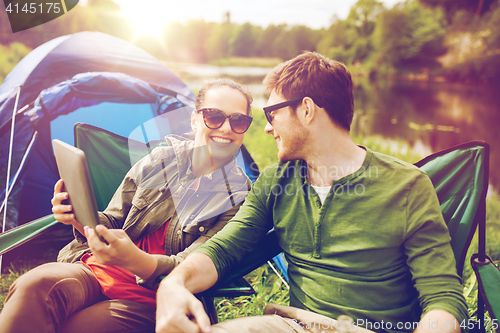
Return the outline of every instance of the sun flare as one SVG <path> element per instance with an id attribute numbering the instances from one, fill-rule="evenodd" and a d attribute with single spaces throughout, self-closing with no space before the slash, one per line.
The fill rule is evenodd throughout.
<path id="1" fill-rule="evenodd" d="M 174 20 L 171 15 L 171 13 L 168 8 L 166 8 L 168 1 L 162 0 L 143 0 L 139 1 L 133 0 L 114 0 L 121 8 L 122 15 L 133 23 L 135 30 L 135 36 L 146 35 L 151 35 L 161 39 L 162 31 L 167 22 Z"/>

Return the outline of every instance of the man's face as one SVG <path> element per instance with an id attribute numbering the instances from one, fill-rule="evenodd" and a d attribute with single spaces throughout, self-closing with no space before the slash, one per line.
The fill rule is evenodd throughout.
<path id="1" fill-rule="evenodd" d="M 272 135 L 276 141 L 278 149 L 278 157 L 280 161 L 289 161 L 297 159 L 304 159 L 303 154 L 304 141 L 306 133 L 305 129 L 290 107 L 285 107 L 280 109 L 274 110 L 271 114 L 273 118 L 272 124 L 267 123 L 265 127 L 265 132 Z M 286 101 L 287 100 L 273 90 L 266 105 L 269 106 Z"/>

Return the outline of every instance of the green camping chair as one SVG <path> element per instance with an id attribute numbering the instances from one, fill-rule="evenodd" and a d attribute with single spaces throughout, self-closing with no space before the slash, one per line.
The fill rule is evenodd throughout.
<path id="1" fill-rule="evenodd" d="M 478 296 L 478 312 L 479 313 L 481 304 L 482 313 L 484 312 L 484 303 L 490 315 L 491 320 L 489 324 L 494 328 L 496 332 L 500 332 L 498 321 L 500 313 L 500 271 L 497 265 L 496 266 L 487 255 L 474 254 L 471 258 L 471 264 L 478 281 L 478 290 L 482 300 L 480 305 Z"/>
<path id="2" fill-rule="evenodd" d="M 162 140 L 150 142 L 146 145 L 123 137 L 97 127 L 81 123 L 77 123 L 74 128 L 75 140 L 75 146 L 85 151 L 97 204 L 99 211 L 104 210 L 127 172 L 131 167 L 131 159 L 137 161 L 155 147 L 162 143 Z M 56 220 L 51 214 L 0 234 L 0 255 L 8 252 L 29 242 L 35 238 L 47 232 L 54 233 L 56 229 L 61 233 L 66 233 L 65 242 L 67 243 L 73 239 L 72 227 L 63 225 Z"/>
<path id="3" fill-rule="evenodd" d="M 427 157 L 415 164 L 428 174 L 436 190 L 444 217 L 449 229 L 451 237 L 451 245 L 455 255 L 458 275 L 462 276 L 465 258 L 472 238 L 478 225 L 480 230 L 485 230 L 485 201 L 488 183 L 489 144 L 482 142 L 469 142 L 438 152 Z M 255 251 L 246 256 L 243 261 L 220 281 L 221 285 L 237 277 L 247 274 L 281 252 L 275 233 L 271 231 L 264 238 Z M 478 306 L 478 319 L 482 324 L 484 310 Z M 478 295 L 478 305 L 482 305 L 481 295 Z M 500 272 L 495 270 L 497 277 L 500 282 Z M 496 292 L 495 297 L 500 300 L 500 293 Z M 496 283 L 496 289 L 500 290 L 500 283 Z"/>

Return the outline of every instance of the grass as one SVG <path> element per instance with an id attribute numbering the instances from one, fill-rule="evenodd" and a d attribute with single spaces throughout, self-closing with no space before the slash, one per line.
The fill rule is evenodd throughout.
<path id="1" fill-rule="evenodd" d="M 13 282 L 20 276 L 29 270 L 44 263 L 54 261 L 57 256 L 57 252 L 52 248 L 41 251 L 35 252 L 32 253 L 38 253 L 38 257 L 31 257 L 29 258 L 24 255 L 16 256 L 16 259 L 11 262 L 7 264 L 8 270 L 7 268 L 8 273 L 1 274 L 0 283 L 0 311 L 2 309 L 10 287 Z M 5 254 L 2 263 L 2 271 L 5 272 L 4 264 L 6 266 Z"/>
<path id="2" fill-rule="evenodd" d="M 8 291 L 12 283 L 21 275 L 28 270 L 26 269 L 18 271 L 14 270 L 9 270 L 9 274 L 2 274 L 0 281 L 0 311 L 3 307 L 3 305 L 7 296 Z"/>
<path id="3" fill-rule="evenodd" d="M 277 155 L 278 151 L 276 142 L 272 135 L 267 134 L 264 132 L 264 128 L 267 122 L 263 111 L 254 108 L 252 112 L 253 121 L 244 138 L 244 144 L 247 149 L 258 166 L 261 172 L 267 167 L 277 162 Z"/>
<path id="4" fill-rule="evenodd" d="M 252 286 L 257 293 L 250 296 L 241 296 L 230 299 L 224 298 L 216 298 L 215 301 L 219 322 L 231 319 L 248 316 L 258 315 L 262 315 L 264 307 L 269 303 L 284 305 L 288 305 L 289 301 L 289 295 L 288 290 L 284 285 L 282 281 L 272 270 L 269 265 L 265 264 L 244 277 Z"/>

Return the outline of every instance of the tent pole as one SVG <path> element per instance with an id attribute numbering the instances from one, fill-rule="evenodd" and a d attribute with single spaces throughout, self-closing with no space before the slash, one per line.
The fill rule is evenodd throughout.
<path id="1" fill-rule="evenodd" d="M 4 203 L 5 203 L 4 207 L 3 224 L 2 229 L 2 233 L 5 232 L 6 223 L 7 215 L 7 210 L 8 192 L 10 180 L 10 171 L 12 159 L 12 155 L 14 135 L 15 120 L 18 106 L 19 98 L 21 90 L 21 86 L 19 84 L 17 87 L 18 89 L 15 102 L 12 118 L 11 130 L 9 150 L 9 155 L 7 169 L 6 181 L 5 194 Z M 1 274 L 2 262 L 2 256 L 0 256 L 0 272 Z"/>
<path id="2" fill-rule="evenodd" d="M 286 287 L 289 291 L 290 288 L 288 284 L 278 271 L 276 269 L 270 261 L 268 260 L 267 262 L 268 264 L 272 269 L 276 275 L 280 278 L 282 282 Z"/>
<path id="3" fill-rule="evenodd" d="M 14 186 L 23 168 L 26 161 L 28 155 L 34 143 L 38 133 L 39 132 L 35 131 L 29 144 L 25 152 L 18 169 L 12 180 L 12 184 L 9 188 L 6 195 L 8 197 Z M 0 209 L 0 213 L 4 208 L 4 206 L 6 203 L 5 199 L 1 204 Z"/>

